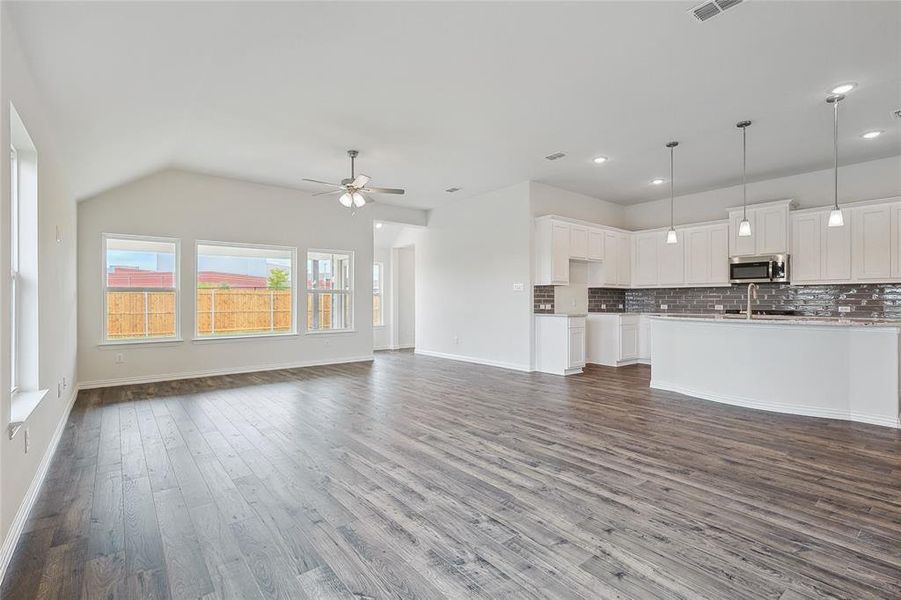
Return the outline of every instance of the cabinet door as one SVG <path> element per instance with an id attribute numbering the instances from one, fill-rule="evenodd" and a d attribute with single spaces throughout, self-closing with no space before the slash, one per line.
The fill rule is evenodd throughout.
<path id="1" fill-rule="evenodd" d="M 634 286 L 639 287 L 655 286 L 657 282 L 657 232 L 652 233 L 636 234 L 633 238 L 633 261 L 632 282 Z"/>
<path id="2" fill-rule="evenodd" d="M 588 229 L 588 260 L 597 261 L 603 261 L 605 256 L 604 249 L 604 231 L 602 230 Z"/>
<path id="3" fill-rule="evenodd" d="M 708 283 L 729 286 L 729 240 L 728 242 L 729 228 L 727 223 L 711 228 L 710 233 L 710 250 L 709 257 L 710 261 L 709 278 Z"/>
<path id="4" fill-rule="evenodd" d="M 630 360 L 638 358 L 639 354 L 639 324 L 621 324 L 621 334 L 620 339 L 621 343 L 620 352 L 620 360 Z"/>
<path id="5" fill-rule="evenodd" d="M 792 223 L 791 280 L 794 282 L 817 281 L 821 279 L 822 250 L 821 244 L 823 221 L 823 213 L 816 212 L 793 215 L 791 219 Z"/>
<path id="6" fill-rule="evenodd" d="M 751 226 L 751 236 L 745 237 L 741 237 L 738 235 L 740 223 L 744 214 L 740 211 L 730 213 L 730 221 L 729 225 L 730 233 L 730 247 L 729 252 L 730 256 L 752 256 L 756 253 L 755 248 L 757 229 L 755 215 L 754 211 L 748 210 L 747 216 Z"/>
<path id="7" fill-rule="evenodd" d="M 892 218 L 891 242 L 892 254 L 892 276 L 896 279 L 901 279 L 901 203 L 893 206 L 891 210 Z"/>
<path id="8" fill-rule="evenodd" d="M 631 244 L 630 237 L 624 234 L 617 234 L 617 263 L 616 283 L 620 286 L 629 286 L 631 282 Z"/>
<path id="9" fill-rule="evenodd" d="M 857 208 L 852 210 L 852 242 L 853 274 L 855 279 L 865 281 L 875 281 L 891 279 L 891 206 L 871 206 Z"/>
<path id="10" fill-rule="evenodd" d="M 756 253 L 760 255 L 788 253 L 788 222 L 789 212 L 788 207 L 782 206 L 755 209 L 755 222 L 758 232 L 752 232 L 752 238 L 755 238 Z"/>
<path id="11" fill-rule="evenodd" d="M 821 213 L 820 229 L 821 233 L 821 259 L 820 272 L 822 280 L 837 281 L 849 281 L 852 277 L 852 257 L 851 244 L 854 215 L 852 211 L 845 211 L 844 218 L 845 225 L 841 227 L 828 227 L 828 213 Z"/>
<path id="12" fill-rule="evenodd" d="M 604 280 L 607 285 L 616 285 L 617 281 L 617 274 L 619 263 L 619 244 L 616 232 L 608 231 L 604 231 L 604 238 L 605 257 L 604 264 Z"/>
<path id="13" fill-rule="evenodd" d="M 568 331 L 569 354 L 569 360 L 567 366 L 568 369 L 583 366 L 585 365 L 586 332 L 585 327 L 570 327 Z"/>
<path id="14" fill-rule="evenodd" d="M 583 260 L 587 258 L 588 252 L 588 231 L 587 227 L 572 225 L 570 228 L 570 258 Z"/>
<path id="15" fill-rule="evenodd" d="M 710 269 L 711 265 L 710 255 L 711 247 L 711 229 L 689 229 L 684 232 L 683 240 L 685 247 L 685 283 L 692 284 L 707 284 L 711 277 Z"/>
<path id="16" fill-rule="evenodd" d="M 567 284 L 569 280 L 570 238 L 570 229 L 567 224 L 557 223 L 553 223 L 551 227 L 551 245 L 552 259 L 551 263 L 552 269 L 551 278 L 554 283 L 561 284 Z"/>
<path id="17" fill-rule="evenodd" d="M 658 242 L 658 285 L 666 286 L 669 285 L 680 285 L 685 283 L 684 263 L 685 261 L 685 231 L 678 231 L 678 243 L 674 244 L 667 244 L 665 240 L 666 236 L 665 232 L 660 231 L 657 236 Z"/>

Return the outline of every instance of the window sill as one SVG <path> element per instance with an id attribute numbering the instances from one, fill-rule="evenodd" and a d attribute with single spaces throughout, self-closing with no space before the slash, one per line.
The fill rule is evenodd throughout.
<path id="1" fill-rule="evenodd" d="M 48 394 L 48 389 L 43 390 L 27 391 L 17 391 L 11 395 L 10 422 L 8 431 L 10 439 L 13 439 L 18 432 L 34 411 Z"/>
<path id="2" fill-rule="evenodd" d="M 322 330 L 306 331 L 305 335 L 313 336 L 332 335 L 349 334 L 356 333 L 357 330 L 353 329 L 338 329 L 334 330 Z"/>
<path id="3" fill-rule="evenodd" d="M 98 343 L 98 347 L 136 346 L 145 345 L 173 345 L 182 343 L 184 340 L 181 338 L 146 338 L 148 339 L 120 340 L 105 341 Z"/>
<path id="4" fill-rule="evenodd" d="M 379 325 L 373 325 L 373 328 L 376 329 L 382 329 L 386 326 L 383 324 Z"/>
<path id="5" fill-rule="evenodd" d="M 243 340 L 256 339 L 256 340 L 277 338 L 286 338 L 297 337 L 299 333 L 293 332 L 288 333 L 268 334 L 227 335 L 214 336 L 193 337 L 191 341 L 195 343 L 222 342 L 236 340 Z"/>

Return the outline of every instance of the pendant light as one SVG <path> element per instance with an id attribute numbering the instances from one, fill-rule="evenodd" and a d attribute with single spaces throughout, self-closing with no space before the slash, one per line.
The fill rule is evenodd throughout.
<path id="1" fill-rule="evenodd" d="M 741 237 L 748 237 L 752 234 L 750 222 L 747 217 L 746 206 L 747 208 L 746 179 L 746 159 L 747 155 L 746 142 L 746 130 L 751 124 L 751 120 L 744 120 L 735 125 L 742 130 L 742 144 L 743 148 L 742 175 L 743 201 L 743 217 L 739 225 L 738 235 Z"/>
<path id="2" fill-rule="evenodd" d="M 680 143 L 677 141 L 671 141 L 665 145 L 670 151 L 671 175 L 670 179 L 671 197 L 671 228 L 667 231 L 666 240 L 666 244 L 674 244 L 678 243 L 678 238 L 677 233 L 674 227 L 674 148 Z"/>
<path id="3" fill-rule="evenodd" d="M 827 97 L 826 102 L 833 105 L 834 119 L 833 145 L 834 153 L 834 204 L 828 219 L 828 227 L 842 227 L 844 224 L 843 215 L 838 203 L 838 107 L 840 102 L 846 97 L 840 93 Z"/>

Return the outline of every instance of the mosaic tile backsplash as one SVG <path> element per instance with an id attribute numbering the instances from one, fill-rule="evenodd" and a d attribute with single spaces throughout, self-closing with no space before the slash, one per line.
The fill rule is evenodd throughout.
<path id="1" fill-rule="evenodd" d="M 861 284 L 794 286 L 783 284 L 759 284 L 758 298 L 754 305 L 754 310 L 793 310 L 807 316 L 844 316 L 852 318 L 883 319 L 901 319 L 901 284 Z M 722 305 L 724 310 L 745 309 L 747 285 L 736 285 L 722 288 L 675 288 L 622 290 L 605 288 L 589 288 L 589 312 L 661 312 L 661 304 L 667 305 L 667 313 L 717 313 L 716 305 Z M 535 286 L 535 307 L 541 304 L 552 308 L 534 312 L 553 313 L 553 286 Z M 850 312 L 839 312 L 839 307 L 850 307 Z"/>

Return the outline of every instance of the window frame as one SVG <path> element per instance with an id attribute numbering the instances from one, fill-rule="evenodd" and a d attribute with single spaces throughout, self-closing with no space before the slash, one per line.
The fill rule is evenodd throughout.
<path id="1" fill-rule="evenodd" d="M 10 271 L 9 275 L 10 283 L 10 393 L 14 394 L 18 391 L 20 382 L 20 354 L 19 332 L 21 328 L 20 297 L 19 252 L 20 228 L 20 217 L 19 169 L 18 156 L 15 146 L 10 145 Z"/>
<path id="2" fill-rule="evenodd" d="M 101 289 L 102 301 L 100 346 L 176 343 L 183 341 L 181 334 L 181 291 L 180 287 L 181 271 L 181 246 L 179 238 L 159 236 L 132 234 L 120 234 L 103 232 L 101 236 Z M 168 290 L 170 288 L 109 288 L 108 283 L 107 244 L 110 239 L 116 239 L 155 242 L 160 243 L 172 243 L 175 247 L 175 259 L 173 279 L 175 295 L 174 310 L 175 315 L 174 334 L 168 337 L 154 337 L 119 339 L 108 339 L 108 309 L 107 292 L 112 291 L 132 291 L 138 289 Z"/>
<path id="3" fill-rule="evenodd" d="M 298 335 L 297 267 L 297 247 L 253 243 L 204 240 L 195 240 L 194 252 L 193 294 L 194 330 L 192 341 L 199 342 L 210 342 L 259 338 L 268 338 L 294 336 Z M 292 317 L 292 327 L 290 332 L 266 333 L 253 333 L 217 336 L 213 335 L 200 335 L 198 331 L 199 321 L 197 317 L 198 284 L 199 266 L 199 245 L 269 250 L 288 251 L 291 255 L 291 285 L 292 299 L 291 303 Z"/>
<path id="4" fill-rule="evenodd" d="M 378 296 L 379 300 L 379 320 L 376 324 L 375 319 L 373 319 L 372 327 L 385 327 L 385 322 L 384 315 L 385 311 L 384 296 L 384 263 L 380 261 L 373 261 L 373 269 L 378 268 L 378 290 L 377 292 L 374 285 L 372 292 L 373 300 L 373 308 L 375 305 L 375 297 Z"/>
<path id="5" fill-rule="evenodd" d="M 304 323 L 304 335 L 321 335 L 351 333 L 356 332 L 355 305 L 355 287 L 354 283 L 355 277 L 355 251 L 349 250 L 314 248 L 308 248 L 306 252 L 306 259 L 304 265 L 305 300 Z M 311 253 L 329 254 L 334 255 L 339 254 L 348 256 L 350 260 L 350 267 L 348 276 L 349 288 L 345 290 L 310 288 L 307 284 L 308 278 L 307 267 Z M 349 326 L 339 329 L 324 329 L 320 328 L 310 329 L 307 322 L 306 315 L 310 308 L 310 294 L 315 296 L 324 293 L 339 293 L 344 294 L 348 297 L 349 315 Z M 312 310 L 315 315 L 315 302 Z"/>

